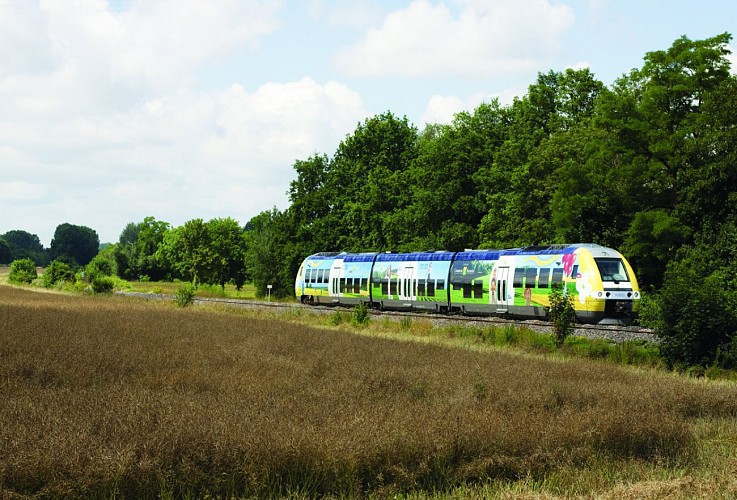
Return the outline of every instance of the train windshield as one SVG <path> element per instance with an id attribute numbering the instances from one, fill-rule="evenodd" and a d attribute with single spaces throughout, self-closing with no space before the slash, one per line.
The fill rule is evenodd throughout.
<path id="1" fill-rule="evenodd" d="M 621 259 L 615 258 L 596 258 L 595 260 L 597 265 L 603 282 L 613 282 L 628 281 L 628 275 Z"/>

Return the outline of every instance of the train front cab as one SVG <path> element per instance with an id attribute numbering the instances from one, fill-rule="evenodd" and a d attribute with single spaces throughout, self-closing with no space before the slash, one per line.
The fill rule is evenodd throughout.
<path id="1" fill-rule="evenodd" d="M 640 293 L 639 287 L 635 274 L 627 260 L 617 251 L 603 247 L 594 246 L 579 249 L 578 254 L 579 272 L 576 278 L 576 285 L 578 292 L 577 301 L 581 304 L 575 304 L 578 319 L 583 323 L 622 325 L 631 323 L 637 316 L 639 307 Z"/>

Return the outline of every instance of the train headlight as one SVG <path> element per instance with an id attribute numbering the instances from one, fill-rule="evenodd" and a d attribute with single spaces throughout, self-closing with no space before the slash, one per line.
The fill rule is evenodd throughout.
<path id="1" fill-rule="evenodd" d="M 606 292 L 606 296 L 607 298 L 610 297 L 610 292 Z"/>
<path id="2" fill-rule="evenodd" d="M 600 299 L 603 295 L 603 294 L 602 292 L 598 292 L 598 296 Z"/>
<path id="3" fill-rule="evenodd" d="M 635 299 L 639 299 L 640 297 L 640 293 L 638 292 L 634 292 L 634 297 Z"/>

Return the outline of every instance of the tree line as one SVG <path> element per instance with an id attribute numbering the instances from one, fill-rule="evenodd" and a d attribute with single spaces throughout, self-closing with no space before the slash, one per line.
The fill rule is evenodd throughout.
<path id="1" fill-rule="evenodd" d="M 421 132 L 405 118 L 387 112 L 367 119 L 340 142 L 334 154 L 318 153 L 294 162 L 296 177 L 289 185 L 289 207 L 261 212 L 241 228 L 233 219 L 193 220 L 177 228 L 151 217 L 125 227 L 118 242 L 98 254 L 115 263 L 116 274 L 125 279 L 181 278 L 196 282 L 219 284 L 253 282 L 261 294 L 269 283 L 275 296 L 292 295 L 295 272 L 304 257 L 318 251 L 382 251 L 461 250 L 467 248 L 503 248 L 542 244 L 589 242 L 617 248 L 631 260 L 646 295 L 642 319 L 655 327 L 671 364 L 737 364 L 737 275 L 733 266 L 737 229 L 737 77 L 730 72 L 729 32 L 702 40 L 680 37 L 667 49 L 645 53 L 642 67 L 630 70 L 607 88 L 588 69 L 542 72 L 524 95 L 506 106 L 495 100 L 458 114 L 449 125 L 427 125 Z"/>

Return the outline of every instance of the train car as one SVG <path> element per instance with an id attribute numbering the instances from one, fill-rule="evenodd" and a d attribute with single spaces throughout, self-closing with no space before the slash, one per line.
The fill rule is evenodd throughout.
<path id="1" fill-rule="evenodd" d="M 376 253 L 356 254 L 323 252 L 308 257 L 300 267 L 295 283 L 295 292 L 297 296 L 303 303 L 314 304 L 357 304 L 363 302 L 370 302 L 369 283 L 371 270 Z"/>
<path id="2" fill-rule="evenodd" d="M 549 295 L 554 283 L 560 283 L 573 304 L 579 323 L 596 323 L 626 324 L 636 317 L 640 295 L 637 280 L 627 260 L 616 250 L 592 244 L 575 244 L 528 247 L 502 250 L 471 250 L 460 252 L 377 253 L 361 254 L 316 254 L 305 260 L 298 273 L 295 284 L 296 295 L 304 303 L 352 304 L 361 303 L 382 309 L 421 310 L 478 315 L 494 315 L 521 318 L 546 318 L 550 304 Z"/>
<path id="3" fill-rule="evenodd" d="M 442 252 L 394 253 L 377 254 L 371 275 L 371 304 L 383 309 L 404 310 L 426 310 L 436 312 L 446 312 L 448 308 L 448 275 L 454 252 Z"/>

